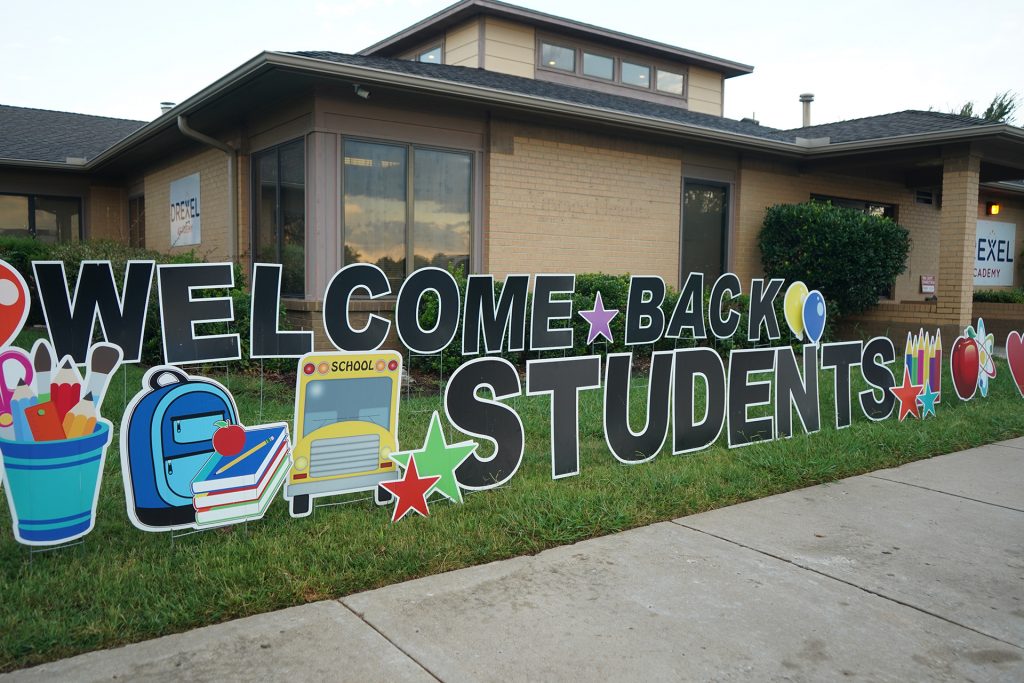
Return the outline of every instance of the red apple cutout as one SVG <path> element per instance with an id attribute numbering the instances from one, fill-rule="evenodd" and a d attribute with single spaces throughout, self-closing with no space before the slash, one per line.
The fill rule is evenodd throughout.
<path id="1" fill-rule="evenodd" d="M 975 340 L 961 335 L 955 341 L 950 354 L 950 360 L 951 372 L 955 390 L 959 398 L 964 401 L 970 400 L 974 395 L 977 389 L 980 368 L 978 348 Z"/>
<path id="2" fill-rule="evenodd" d="M 234 456 L 241 452 L 244 446 L 246 437 L 245 429 L 241 426 L 220 421 L 217 423 L 218 427 L 213 436 L 213 448 L 220 456 Z"/>

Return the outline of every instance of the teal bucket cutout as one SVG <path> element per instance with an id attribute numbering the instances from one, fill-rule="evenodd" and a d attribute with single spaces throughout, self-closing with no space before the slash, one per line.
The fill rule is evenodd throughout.
<path id="1" fill-rule="evenodd" d="M 5 487 L 14 523 L 15 537 L 19 542 L 32 545 L 53 545 L 71 541 L 88 533 L 94 525 L 97 501 L 106 449 L 111 439 L 110 424 L 100 420 L 92 434 L 78 438 L 44 442 L 8 441 L 0 438 L 0 448 L 5 474 Z"/>

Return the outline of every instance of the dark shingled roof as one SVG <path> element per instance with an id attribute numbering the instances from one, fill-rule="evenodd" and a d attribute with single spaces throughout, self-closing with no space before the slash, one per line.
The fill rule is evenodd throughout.
<path id="1" fill-rule="evenodd" d="M 831 143 L 838 143 L 944 131 L 991 124 L 992 123 L 983 119 L 933 111 L 906 110 L 899 112 L 825 124 L 783 131 L 775 137 L 780 140 L 793 141 L 798 137 L 811 139 L 816 138 L 829 137 Z"/>
<path id="2" fill-rule="evenodd" d="M 906 111 L 790 130 L 780 130 L 748 122 L 689 111 L 677 107 L 655 103 L 632 97 L 607 94 L 602 92 L 474 68 L 323 51 L 303 51 L 290 54 L 343 64 L 423 77 L 598 108 L 765 139 L 793 143 L 797 137 L 808 138 L 829 137 L 831 144 L 885 138 L 905 135 L 956 130 L 991 123 L 981 119 L 931 111 Z"/>
<path id="3" fill-rule="evenodd" d="M 65 163 L 69 157 L 91 159 L 148 122 L 137 121 L 47 110 L 0 105 L 0 158 Z"/>

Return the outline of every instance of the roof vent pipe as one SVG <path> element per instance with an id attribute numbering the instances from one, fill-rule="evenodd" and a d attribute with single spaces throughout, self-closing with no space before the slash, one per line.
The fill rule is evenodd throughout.
<path id="1" fill-rule="evenodd" d="M 803 104 L 803 109 L 802 113 L 803 117 L 802 123 L 802 127 L 807 127 L 811 126 L 811 104 L 814 100 L 814 93 L 804 93 L 799 95 L 799 101 Z"/>
<path id="2" fill-rule="evenodd" d="M 171 110 L 175 106 L 175 102 L 165 101 L 160 103 L 161 114 L 165 114 Z"/>

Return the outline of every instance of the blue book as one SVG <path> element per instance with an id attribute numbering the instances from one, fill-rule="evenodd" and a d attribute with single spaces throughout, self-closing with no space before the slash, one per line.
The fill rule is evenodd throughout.
<path id="1" fill-rule="evenodd" d="M 288 447 L 288 430 L 285 422 L 246 429 L 246 438 L 244 446 L 238 455 L 226 456 L 214 454 L 199 472 L 192 483 L 193 494 L 221 491 L 231 489 L 256 486 L 280 449 Z M 246 456 L 225 470 L 219 471 L 241 455 Z"/>

